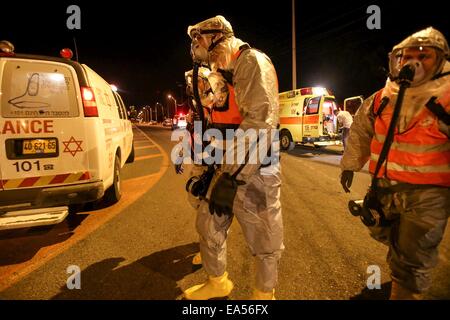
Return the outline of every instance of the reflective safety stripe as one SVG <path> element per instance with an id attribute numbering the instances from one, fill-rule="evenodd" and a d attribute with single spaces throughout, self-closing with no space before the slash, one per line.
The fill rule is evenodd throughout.
<path id="1" fill-rule="evenodd" d="M 70 174 L 52 175 L 50 176 L 32 177 L 20 179 L 2 180 L 1 182 L 5 190 L 6 189 L 24 188 L 31 187 L 40 187 L 48 185 L 66 183 L 73 183 L 90 179 L 91 177 L 89 172 L 80 172 L 78 173 Z"/>
<path id="2" fill-rule="evenodd" d="M 450 187 L 450 172 L 426 172 L 404 171 L 400 170 L 401 166 L 396 167 L 397 165 L 389 163 L 388 168 L 387 178 L 391 180 L 410 183 L 411 184 L 429 184 Z M 369 168 L 370 172 L 374 172 L 376 164 L 376 161 L 370 161 Z M 385 177 L 385 167 L 383 166 L 380 170 L 378 177 L 381 178 Z M 398 170 L 392 170 L 394 166 Z"/>
<path id="3" fill-rule="evenodd" d="M 51 181 L 53 180 L 54 176 L 43 176 L 45 177 L 40 177 L 40 179 L 36 182 L 34 186 L 44 186 L 50 184 Z"/>
<path id="4" fill-rule="evenodd" d="M 389 170 L 400 171 L 406 171 L 424 173 L 432 173 L 430 172 L 439 173 L 439 172 L 446 173 L 450 173 L 450 167 L 448 164 L 438 165 L 434 165 L 424 166 L 426 165 L 414 166 L 401 164 L 394 162 L 395 160 L 393 161 L 389 161 L 387 164 L 388 172 Z M 371 167 L 372 165 L 374 170 L 376 165 L 376 164 L 378 160 L 378 156 L 374 155 L 371 155 Z"/>
<path id="5" fill-rule="evenodd" d="M 441 152 L 450 151 L 450 142 L 443 144 L 433 144 L 425 145 L 421 144 L 405 143 L 400 143 L 395 140 L 392 144 L 391 149 L 395 149 L 401 151 L 415 153 Z M 374 139 L 372 143 L 376 143 L 379 144 L 380 152 L 383 144 L 385 140 L 385 136 L 380 134 L 375 134 Z"/>
<path id="6" fill-rule="evenodd" d="M 309 116 L 285 117 L 280 117 L 280 124 L 302 124 L 302 117 L 303 119 L 303 124 L 318 124 L 319 120 L 319 115 L 314 115 L 316 116 Z"/>
<path id="7" fill-rule="evenodd" d="M 450 151 L 424 152 L 412 152 L 400 150 L 391 147 L 388 156 L 388 162 L 392 161 L 401 164 L 414 166 L 427 165 L 441 165 L 450 163 Z M 372 154 L 377 156 L 381 153 L 382 145 L 372 140 L 371 148 Z"/>

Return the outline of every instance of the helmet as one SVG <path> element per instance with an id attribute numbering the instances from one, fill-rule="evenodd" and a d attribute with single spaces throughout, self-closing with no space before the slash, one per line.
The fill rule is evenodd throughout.
<path id="1" fill-rule="evenodd" d="M 393 51 L 405 48 L 416 47 L 433 47 L 441 50 L 447 59 L 450 53 L 448 44 L 446 39 L 442 33 L 432 27 L 427 28 L 413 34 L 405 39 L 393 48 Z"/>
<path id="2" fill-rule="evenodd" d="M 230 24 L 223 16 L 219 15 L 212 18 L 207 19 L 192 26 L 188 26 L 187 33 L 192 40 L 196 33 L 201 34 L 206 34 L 221 33 L 228 37 L 233 35 L 233 30 Z"/>
<path id="3" fill-rule="evenodd" d="M 389 54 L 389 63 L 390 73 L 393 78 L 396 79 L 402 67 L 406 64 L 411 64 L 415 70 L 415 76 L 411 86 L 418 86 L 430 80 L 441 72 L 447 59 L 450 55 L 449 47 L 447 41 L 442 33 L 432 27 L 428 27 L 408 37 L 394 47 L 392 51 Z M 432 56 L 437 55 L 433 63 L 430 67 L 426 68 L 423 63 L 413 57 L 409 58 L 404 54 L 415 50 L 417 52 L 423 52 L 423 55 L 426 55 L 432 51 Z"/>
<path id="4" fill-rule="evenodd" d="M 198 61 L 208 62 L 208 53 L 214 49 L 221 42 L 232 37 L 233 35 L 233 31 L 231 25 L 224 17 L 219 15 L 201 22 L 193 26 L 189 26 L 187 32 L 192 41 L 191 50 L 193 53 L 193 57 Z"/>

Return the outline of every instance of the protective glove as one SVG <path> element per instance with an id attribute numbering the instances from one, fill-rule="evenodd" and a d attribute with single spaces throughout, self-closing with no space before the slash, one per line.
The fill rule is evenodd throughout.
<path id="1" fill-rule="evenodd" d="M 346 193 L 349 193 L 350 191 L 349 187 L 350 188 L 352 184 L 354 172 L 349 170 L 343 170 L 341 174 L 341 179 L 340 181 L 343 188 Z"/>
<path id="2" fill-rule="evenodd" d="M 220 218 L 223 214 L 227 215 L 231 215 L 232 213 L 234 199 L 237 191 L 238 186 L 245 184 L 243 181 L 240 181 L 231 176 L 228 172 L 225 172 L 220 175 L 211 192 L 209 203 L 209 210 L 211 214 L 217 214 Z"/>

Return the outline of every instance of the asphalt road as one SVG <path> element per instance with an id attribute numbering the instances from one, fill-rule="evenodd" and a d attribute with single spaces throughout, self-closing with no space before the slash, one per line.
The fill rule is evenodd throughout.
<path id="1" fill-rule="evenodd" d="M 136 130 L 137 161 L 123 168 L 124 196 L 119 203 L 109 208 L 91 207 L 74 214 L 61 224 L 53 227 L 25 229 L 0 233 L 0 299 L 181 299 L 182 290 L 205 280 L 206 274 L 203 269 L 192 266 L 191 259 L 198 250 L 198 237 L 195 230 L 195 211 L 189 206 L 184 188 L 187 174 L 177 176 L 168 161 L 173 144 L 170 140 L 170 130 L 152 126 Z M 345 194 L 340 187 L 338 164 L 341 154 L 337 148 L 321 150 L 305 147 L 298 147 L 291 152 L 282 154 L 282 188 L 281 196 L 285 234 L 285 249 L 280 263 L 279 282 L 276 293 L 277 299 L 384 299 L 388 297 L 390 286 L 389 270 L 385 260 L 387 248 L 371 239 L 362 223 L 347 212 L 347 200 L 363 198 L 370 180 L 367 171 L 356 174 L 351 194 Z M 251 294 L 254 277 L 254 264 L 238 223 L 234 220 L 228 238 L 228 273 L 236 286 L 229 299 L 247 299 Z M 450 237 L 448 229 L 440 247 L 439 264 L 433 273 L 434 283 L 426 297 L 432 299 L 450 299 Z M 378 290 L 367 290 L 368 266 L 380 266 L 382 289 Z M 69 290 L 66 284 L 69 266 L 78 266 L 81 271 L 81 289 Z"/>

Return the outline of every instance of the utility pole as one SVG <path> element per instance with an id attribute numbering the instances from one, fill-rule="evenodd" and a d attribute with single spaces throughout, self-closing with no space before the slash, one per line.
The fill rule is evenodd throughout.
<path id="1" fill-rule="evenodd" d="M 296 53 L 296 33 L 295 12 L 295 0 L 292 0 L 292 90 L 296 90 L 297 80 L 297 76 Z"/>

